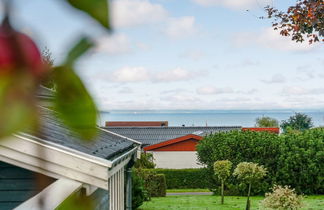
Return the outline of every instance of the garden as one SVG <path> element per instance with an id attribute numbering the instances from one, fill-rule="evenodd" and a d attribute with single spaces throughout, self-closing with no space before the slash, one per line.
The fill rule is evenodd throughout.
<path id="1" fill-rule="evenodd" d="M 143 183 L 144 194 L 143 198 L 144 204 L 139 208 L 144 209 L 256 209 L 324 209 L 324 169 L 323 165 L 324 159 L 324 128 L 300 129 L 294 129 L 286 128 L 281 135 L 267 132 L 240 131 L 220 132 L 206 136 L 197 146 L 198 161 L 206 166 L 200 169 L 154 169 L 154 164 L 148 167 L 138 166 L 135 172 Z M 208 189 L 214 195 L 188 195 L 166 196 L 166 192 L 175 191 L 180 192 L 192 189 Z M 146 161 L 150 162 L 151 157 L 146 157 Z"/>

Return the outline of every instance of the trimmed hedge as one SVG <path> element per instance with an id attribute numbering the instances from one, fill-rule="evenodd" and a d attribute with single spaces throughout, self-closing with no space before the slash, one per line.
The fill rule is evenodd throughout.
<path id="1" fill-rule="evenodd" d="M 324 194 L 324 169 L 323 165 L 324 159 L 324 129 L 313 129 L 302 132 L 294 132 L 281 135 L 266 132 L 240 131 L 220 132 L 208 136 L 197 145 L 198 158 L 201 163 L 206 164 L 210 180 L 214 183 L 210 185 L 213 191 L 217 192 L 220 183 L 214 175 L 213 166 L 214 162 L 218 160 L 230 160 L 235 167 L 239 163 L 244 161 L 257 163 L 266 167 L 269 173 L 264 180 L 253 186 L 253 194 L 262 194 L 270 189 L 273 184 L 288 185 L 296 189 L 297 193 L 312 194 Z M 232 177 L 227 181 L 226 190 L 227 194 L 236 195 L 243 195 L 246 191 L 247 185 L 242 184 Z"/>
<path id="2" fill-rule="evenodd" d="M 150 169 L 136 169 L 138 176 L 140 176 L 142 179 L 144 183 L 144 187 L 147 192 L 149 197 L 162 197 L 166 196 L 166 179 L 164 174 L 157 174 L 154 170 Z"/>
<path id="3" fill-rule="evenodd" d="M 208 176 L 207 171 L 205 168 L 201 168 L 197 169 L 153 169 L 151 170 L 159 174 L 164 174 L 166 179 L 167 190 L 168 189 L 180 189 L 201 188 L 208 188 L 211 184 L 209 179 L 206 177 Z"/>

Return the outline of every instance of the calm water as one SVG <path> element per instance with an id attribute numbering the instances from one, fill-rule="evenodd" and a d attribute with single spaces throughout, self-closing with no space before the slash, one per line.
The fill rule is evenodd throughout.
<path id="1" fill-rule="evenodd" d="M 251 127 L 255 125 L 255 120 L 257 117 L 266 116 L 272 117 L 280 121 L 287 119 L 296 112 L 289 110 L 233 110 L 229 111 L 217 110 L 154 110 L 130 110 L 125 111 L 121 111 L 117 111 L 103 112 L 101 114 L 100 124 L 104 125 L 104 121 L 169 121 L 169 126 L 179 126 L 183 125 L 190 126 L 206 126 L 206 124 L 209 126 L 240 126 Z M 324 125 L 324 110 L 309 110 L 305 111 L 298 111 L 306 114 L 312 117 L 314 125 L 317 126 Z"/>

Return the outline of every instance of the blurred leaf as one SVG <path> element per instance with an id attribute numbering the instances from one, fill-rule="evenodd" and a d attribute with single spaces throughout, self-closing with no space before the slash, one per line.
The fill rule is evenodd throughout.
<path id="1" fill-rule="evenodd" d="M 95 19 L 102 25 L 106 28 L 108 29 L 112 29 L 111 28 L 109 21 L 109 7 L 108 0 L 67 0 L 68 3 L 74 7 L 86 13 Z"/>
<path id="2" fill-rule="evenodd" d="M 11 74 L 9 75 L 1 75 L 0 80 L 0 138 L 8 136 L 12 134 L 20 131 L 24 131 L 28 130 L 33 132 L 36 131 L 38 124 L 38 116 L 35 97 L 36 95 L 34 85 L 34 81 L 29 75 L 23 74 Z"/>
<path id="3" fill-rule="evenodd" d="M 91 210 L 95 209 L 93 200 L 89 197 L 84 195 L 84 193 L 82 192 L 77 192 L 73 194 L 60 204 L 56 209 L 57 210 L 71 210 L 75 209 L 80 210 Z"/>
<path id="4" fill-rule="evenodd" d="M 95 104 L 80 78 L 76 75 L 71 66 L 61 66 L 54 69 L 54 76 L 56 84 L 55 100 L 54 107 L 58 112 L 59 116 L 64 122 L 68 126 L 74 131 L 79 134 L 82 139 L 87 140 L 91 140 L 96 136 L 97 132 L 96 124 L 97 120 L 97 110 Z"/>
<path id="5" fill-rule="evenodd" d="M 88 38 L 86 37 L 82 37 L 78 42 L 69 52 L 65 61 L 65 64 L 72 64 L 81 56 L 94 45 L 92 41 Z"/>

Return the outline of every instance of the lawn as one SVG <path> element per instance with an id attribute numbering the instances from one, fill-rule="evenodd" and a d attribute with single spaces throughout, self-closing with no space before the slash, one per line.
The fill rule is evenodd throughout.
<path id="1" fill-rule="evenodd" d="M 246 197 L 232 196 L 225 197 L 225 205 L 219 205 L 220 200 L 220 196 L 200 195 L 191 196 L 185 195 L 181 196 L 170 196 L 158 198 L 152 198 L 152 200 L 143 204 L 140 208 L 142 210 L 169 210 L 173 209 L 182 210 L 194 209 L 205 210 L 240 210 L 245 209 Z M 303 210 L 324 210 L 324 195 L 320 196 L 311 196 L 305 197 L 304 202 L 305 206 L 304 206 Z M 251 203 L 252 209 L 259 209 L 259 202 L 264 198 L 260 196 L 258 197 L 251 197 Z"/>

